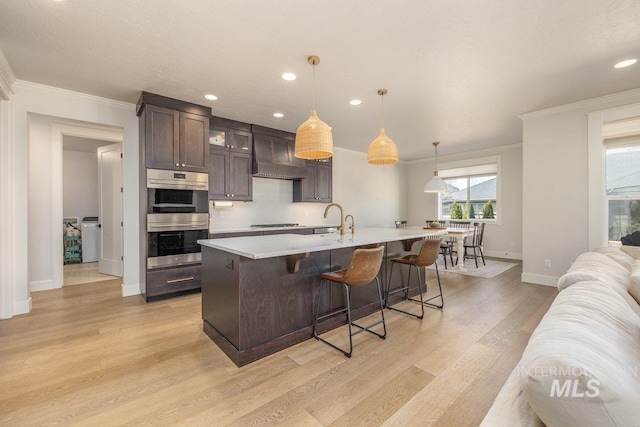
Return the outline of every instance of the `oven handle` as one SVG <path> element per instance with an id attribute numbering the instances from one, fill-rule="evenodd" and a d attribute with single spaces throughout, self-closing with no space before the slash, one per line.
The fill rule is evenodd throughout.
<path id="1" fill-rule="evenodd" d="M 147 180 L 147 188 L 162 189 L 190 190 L 199 190 L 208 191 L 208 183 L 196 183 L 182 182 L 178 183 L 161 180 Z"/>

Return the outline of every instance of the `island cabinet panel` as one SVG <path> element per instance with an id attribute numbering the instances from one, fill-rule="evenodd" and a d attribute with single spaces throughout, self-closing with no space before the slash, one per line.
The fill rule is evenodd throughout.
<path id="1" fill-rule="evenodd" d="M 210 335 L 223 351 L 235 362 L 237 350 L 241 348 L 240 343 L 240 298 L 239 277 L 240 257 L 223 251 L 202 247 L 202 291 L 204 296 L 205 292 L 209 296 L 202 299 L 202 314 L 206 329 L 206 324 L 215 325 L 217 336 L 222 342 Z M 228 348 L 237 349 L 232 354 L 228 353 Z"/>
<path id="2" fill-rule="evenodd" d="M 287 264 L 287 256 L 258 259 L 251 259 L 203 245 L 202 310 L 204 331 L 227 355 L 236 365 L 241 366 L 313 337 L 313 321 L 317 299 L 321 295 L 320 313 L 324 313 L 345 307 L 343 286 L 339 284 L 327 282 L 320 285 L 319 275 L 324 272 L 333 271 L 347 267 L 357 246 L 324 251 L 312 252 L 300 260 L 298 272 L 290 273 Z M 352 318 L 357 319 L 379 310 L 378 292 L 375 283 L 367 286 L 351 288 Z M 408 251 L 404 250 L 403 243 L 399 241 L 385 243 L 385 259 L 378 275 L 384 294 L 390 263 L 389 258 L 418 252 L 421 244 L 416 244 Z M 345 325 L 345 316 L 340 315 L 318 324 L 319 333 Z M 393 282 L 405 280 L 408 270 L 395 268 Z M 404 295 L 395 295 L 392 301 L 399 301 Z"/>

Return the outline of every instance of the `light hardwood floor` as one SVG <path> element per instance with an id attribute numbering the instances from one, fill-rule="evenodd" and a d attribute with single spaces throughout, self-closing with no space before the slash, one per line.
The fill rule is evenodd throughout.
<path id="1" fill-rule="evenodd" d="M 200 294 L 146 304 L 140 296 L 121 298 L 119 280 L 67 287 L 57 290 L 33 293 L 33 313 L 0 321 L 0 426 L 58 425 L 182 425 L 389 426 L 477 426 L 520 357 L 530 335 L 557 293 L 554 288 L 520 283 L 521 265 L 489 280 L 456 274 L 442 274 L 445 297 L 445 311 L 427 309 L 426 318 L 421 321 L 387 310 L 388 334 L 386 341 L 364 333 L 354 338 L 354 356 L 350 359 L 316 340 L 310 340 L 239 369 L 202 333 Z M 346 328 L 327 333 L 331 338 L 339 340 Z M 428 284 L 433 285 L 435 279 L 430 271 Z"/>

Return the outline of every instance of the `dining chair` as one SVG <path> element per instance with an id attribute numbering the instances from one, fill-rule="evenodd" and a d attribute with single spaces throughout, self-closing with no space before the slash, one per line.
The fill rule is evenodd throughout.
<path id="1" fill-rule="evenodd" d="M 468 258 L 474 258 L 477 269 L 478 267 L 478 260 L 477 262 L 478 251 L 484 265 L 486 265 L 482 249 L 483 243 L 483 239 L 485 224 L 484 222 L 477 222 L 473 224 L 473 234 L 470 239 L 466 239 L 464 243 L 464 249 L 463 260 L 466 260 Z M 471 249 L 474 253 L 469 253 Z"/>
<path id="2" fill-rule="evenodd" d="M 441 248 L 441 253 L 444 259 L 445 269 L 448 269 L 447 265 L 446 256 L 449 255 L 450 260 L 453 267 L 457 262 L 457 258 L 459 255 L 456 250 L 457 246 L 457 237 L 451 236 L 446 239 L 442 241 Z M 470 229 L 470 222 L 466 221 L 449 221 L 447 224 L 447 228 L 453 230 L 461 230 L 465 231 Z M 454 265 L 453 256 L 454 252 L 456 255 L 456 261 Z"/>

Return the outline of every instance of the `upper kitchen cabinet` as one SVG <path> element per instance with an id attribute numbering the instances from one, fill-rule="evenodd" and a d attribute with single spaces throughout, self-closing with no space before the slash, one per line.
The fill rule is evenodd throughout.
<path id="1" fill-rule="evenodd" d="M 227 119 L 212 117 L 210 122 L 209 141 L 209 154 L 210 158 L 209 175 L 209 200 L 222 200 L 249 201 L 253 200 L 252 183 L 252 155 L 253 137 L 251 131 L 251 125 Z"/>
<path id="2" fill-rule="evenodd" d="M 293 181 L 293 202 L 305 202 L 328 203 L 332 202 L 332 158 L 326 159 L 304 161 L 308 172 L 308 178 Z"/>
<path id="3" fill-rule="evenodd" d="M 137 105 L 137 113 L 140 118 L 140 131 L 144 149 L 145 167 L 150 168 L 191 171 L 196 172 L 208 172 L 209 162 L 209 118 L 211 114 L 210 108 L 149 93 L 143 92 Z"/>

